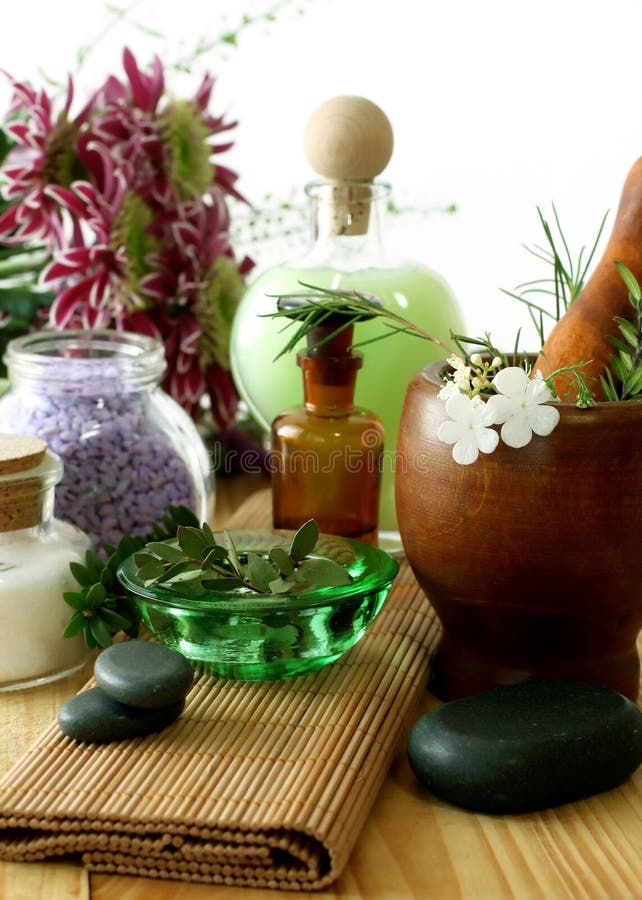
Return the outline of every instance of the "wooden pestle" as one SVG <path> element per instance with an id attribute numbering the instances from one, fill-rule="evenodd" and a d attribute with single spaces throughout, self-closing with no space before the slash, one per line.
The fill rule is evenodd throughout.
<path id="1" fill-rule="evenodd" d="M 620 334 L 614 316 L 631 319 L 632 310 L 627 289 L 615 265 L 616 261 L 624 263 L 642 284 L 642 157 L 632 165 L 625 181 L 611 235 L 599 263 L 575 300 L 550 332 L 532 370 L 545 376 L 564 366 L 586 362 L 581 371 L 598 400 L 604 399 L 599 379 L 616 350 L 607 338 Z M 555 388 L 562 402 L 574 402 L 577 398 L 577 386 L 572 377 L 566 373 L 555 378 Z"/>

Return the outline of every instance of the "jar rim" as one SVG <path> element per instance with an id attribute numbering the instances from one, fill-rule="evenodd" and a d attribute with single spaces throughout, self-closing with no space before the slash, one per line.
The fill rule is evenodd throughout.
<path id="1" fill-rule="evenodd" d="M 70 367 L 77 373 L 74 378 L 86 379 L 92 371 L 110 362 L 114 368 L 114 377 L 121 379 L 129 377 L 140 383 L 159 382 L 166 369 L 166 359 L 162 342 L 154 337 L 132 332 L 109 329 L 73 329 L 60 331 L 45 329 L 14 338 L 8 343 L 3 360 L 11 374 L 41 378 L 46 370 L 46 379 L 65 380 L 70 379 Z M 64 366 L 57 367 L 51 364 L 56 361 L 65 362 Z"/>

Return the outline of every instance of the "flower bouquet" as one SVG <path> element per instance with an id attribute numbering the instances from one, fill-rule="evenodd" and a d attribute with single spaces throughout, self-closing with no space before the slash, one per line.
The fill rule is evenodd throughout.
<path id="1" fill-rule="evenodd" d="M 123 50 L 124 80 L 111 75 L 73 115 L 74 85 L 70 76 L 65 102 L 59 111 L 46 91 L 12 79 L 13 99 L 3 127 L 1 180 L 4 203 L 0 219 L 0 279 L 0 310 L 5 340 L 32 328 L 112 328 L 150 335 L 163 341 L 168 364 L 163 387 L 197 420 L 208 403 L 215 428 L 224 429 L 234 420 L 238 397 L 229 369 L 228 342 L 232 318 L 253 262 L 248 258 L 237 259 L 231 240 L 229 198 L 243 199 L 236 186 L 237 175 L 217 160 L 233 143 L 217 140 L 237 124 L 208 111 L 214 80 L 207 74 L 189 101 L 167 95 L 163 63 L 155 56 L 149 72 L 141 71 L 132 52 Z"/>

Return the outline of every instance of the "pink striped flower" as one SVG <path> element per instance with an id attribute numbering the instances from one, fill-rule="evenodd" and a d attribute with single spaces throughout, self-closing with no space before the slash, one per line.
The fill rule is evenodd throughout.
<path id="1" fill-rule="evenodd" d="M 236 186 L 237 175 L 217 160 L 233 144 L 216 138 L 237 125 L 208 111 L 215 80 L 206 74 L 191 100 L 167 99 L 163 64 L 154 56 L 148 72 L 141 70 L 130 50 L 123 52 L 124 79 L 109 77 L 75 119 L 69 117 L 74 87 L 70 78 L 64 109 L 56 116 L 46 93 L 14 81 L 14 98 L 5 130 L 16 143 L 0 172 L 8 207 L 0 217 L 0 243 L 18 246 L 36 242 L 50 247 L 50 260 L 41 274 L 41 285 L 56 292 L 49 314 L 52 327 L 111 327 L 149 333 L 163 340 L 168 364 L 165 387 L 196 418 L 204 397 L 209 396 L 213 419 L 223 428 L 231 423 L 238 399 L 229 369 L 229 340 L 232 318 L 252 263 L 247 258 L 237 262 L 230 234 L 229 197 L 243 199 Z"/>

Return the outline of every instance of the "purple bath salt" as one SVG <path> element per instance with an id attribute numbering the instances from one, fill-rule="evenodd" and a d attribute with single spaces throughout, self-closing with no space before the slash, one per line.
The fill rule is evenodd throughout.
<path id="1" fill-rule="evenodd" d="M 56 517 L 72 522 L 89 534 L 96 548 L 104 542 L 116 544 L 124 533 L 146 535 L 171 504 L 183 505 L 198 513 L 197 499 L 192 477 L 188 467 L 164 433 L 154 429 L 149 416 L 149 396 L 130 393 L 93 397 L 56 394 L 35 396 L 16 394 L 5 397 L 0 412 L 0 429 L 38 436 L 46 440 L 50 448 L 61 456 L 65 467 L 63 480 L 58 487 L 55 500 Z"/>
<path id="2" fill-rule="evenodd" d="M 137 334 L 104 330 L 79 330 L 60 332 L 39 331 L 10 341 L 4 358 L 8 368 L 10 388 L 0 399 L 0 431 L 37 435 L 64 461 L 64 475 L 55 495 L 55 516 L 73 523 L 89 534 L 95 549 L 105 543 L 116 544 L 125 533 L 145 536 L 171 505 L 190 507 L 202 521 L 209 516 L 212 479 L 208 454 L 194 423 L 180 406 L 159 387 L 165 367 L 164 349 L 159 340 Z"/>

